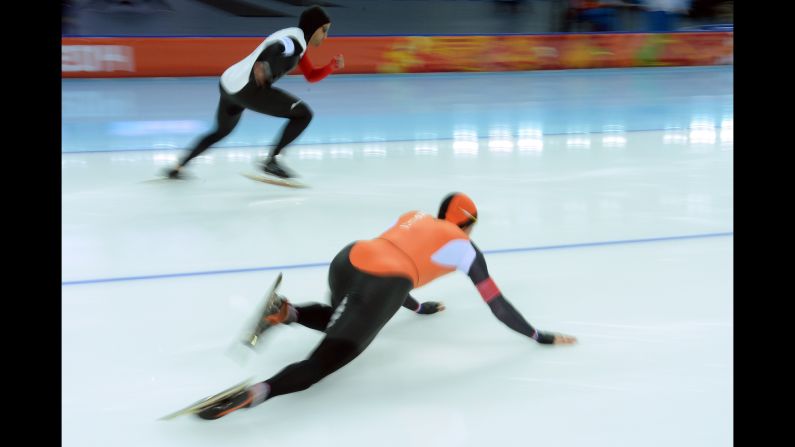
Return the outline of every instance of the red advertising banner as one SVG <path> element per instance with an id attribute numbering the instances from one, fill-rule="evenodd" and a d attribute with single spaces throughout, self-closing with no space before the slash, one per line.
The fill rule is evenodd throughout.
<path id="1" fill-rule="evenodd" d="M 318 48 L 310 48 L 308 54 L 316 66 L 325 65 L 335 54 L 344 54 L 346 67 L 337 73 L 404 73 L 460 71 L 465 72 L 625 67 L 662 66 L 715 65 L 733 64 L 733 32 L 694 32 L 662 34 L 577 34 L 529 35 L 449 36 L 354 37 L 330 37 Z M 174 38 L 62 38 L 62 77 L 155 77 L 218 76 L 228 67 L 246 56 L 257 47 L 264 37 Z"/>

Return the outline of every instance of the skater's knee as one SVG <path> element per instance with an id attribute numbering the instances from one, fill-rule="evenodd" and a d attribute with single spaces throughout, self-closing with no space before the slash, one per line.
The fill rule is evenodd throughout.
<path id="1" fill-rule="evenodd" d="M 313 111 L 304 103 L 302 102 L 292 109 L 292 118 L 295 119 L 304 121 L 308 124 L 312 120 L 313 116 Z"/>

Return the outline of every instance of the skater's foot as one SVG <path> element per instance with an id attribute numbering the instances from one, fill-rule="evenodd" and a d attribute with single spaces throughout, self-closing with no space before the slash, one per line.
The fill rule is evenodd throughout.
<path id="1" fill-rule="evenodd" d="M 166 174 L 167 178 L 172 179 L 186 179 L 186 175 L 181 171 L 181 167 L 175 167 L 177 168 L 170 169 L 166 171 Z"/>
<path id="2" fill-rule="evenodd" d="M 247 340 L 243 340 L 244 344 L 250 347 L 256 346 L 265 331 L 274 326 L 281 324 L 288 324 L 297 321 L 297 311 L 293 305 L 284 297 L 274 292 L 269 299 L 264 312 L 256 327 Z"/>
<path id="3" fill-rule="evenodd" d="M 262 171 L 266 174 L 271 175 L 277 177 L 281 179 L 290 179 L 296 176 L 293 172 L 277 162 L 275 157 L 269 157 L 261 166 Z"/>
<path id="4" fill-rule="evenodd" d="M 293 305 L 284 297 L 275 293 L 272 305 L 270 305 L 267 313 L 263 318 L 263 322 L 266 322 L 270 326 L 278 324 L 289 324 L 297 320 L 297 313 Z"/>
<path id="5" fill-rule="evenodd" d="M 197 416 L 206 420 L 213 420 L 218 419 L 230 413 L 240 409 L 249 407 L 252 402 L 253 396 L 249 388 L 247 388 L 223 400 L 222 400 L 208 408 L 196 413 Z"/>

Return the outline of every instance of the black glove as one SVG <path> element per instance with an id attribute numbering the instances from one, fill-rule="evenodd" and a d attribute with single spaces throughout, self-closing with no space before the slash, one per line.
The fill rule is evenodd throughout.
<path id="1" fill-rule="evenodd" d="M 432 314 L 444 310 L 444 303 L 429 301 L 421 303 L 420 308 L 415 313 L 422 314 Z"/>

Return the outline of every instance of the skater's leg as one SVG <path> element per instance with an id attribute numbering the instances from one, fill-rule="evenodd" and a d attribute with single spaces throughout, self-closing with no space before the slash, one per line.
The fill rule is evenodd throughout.
<path id="1" fill-rule="evenodd" d="M 215 128 L 210 132 L 197 141 L 187 155 L 180 161 L 174 171 L 178 171 L 196 157 L 205 151 L 211 146 L 227 136 L 237 125 L 242 115 L 244 108 L 234 103 L 228 94 L 221 89 L 221 94 L 216 114 Z"/>
<path id="2" fill-rule="evenodd" d="M 289 144 L 297 138 L 309 124 L 313 116 L 311 109 L 300 99 L 295 96 L 280 89 L 272 87 L 268 88 L 251 88 L 247 87 L 236 95 L 236 100 L 242 105 L 251 110 L 268 115 L 290 119 L 283 128 L 279 139 L 275 147 L 271 150 L 269 158 L 276 156 Z"/>
<path id="3" fill-rule="evenodd" d="M 306 327 L 324 332 L 335 309 L 328 305 L 319 303 L 310 303 L 312 304 L 294 305 L 297 316 L 296 322 Z"/>
<path id="4" fill-rule="evenodd" d="M 290 365 L 271 378 L 252 387 L 254 394 L 254 405 L 272 397 L 304 390 L 345 365 L 361 354 L 387 322 L 401 306 L 412 286 L 411 280 L 403 278 L 383 278 L 364 275 L 368 279 L 360 282 L 362 290 L 346 295 L 337 307 L 326 329 L 326 336 L 307 359 Z"/>
<path id="5" fill-rule="evenodd" d="M 276 145 L 270 151 L 268 158 L 271 159 L 280 154 L 283 149 L 297 138 L 308 126 L 312 119 L 313 114 L 310 108 L 305 103 L 301 102 L 291 110 L 289 120 L 282 129 L 280 138 Z"/>
<path id="6" fill-rule="evenodd" d="M 355 289 L 349 291 L 337 305 L 326 328 L 326 336 L 307 359 L 290 365 L 266 381 L 257 383 L 243 391 L 199 413 L 198 416 L 204 419 L 216 419 L 236 410 L 255 406 L 272 397 L 304 390 L 346 365 L 363 352 L 386 323 L 401 306 L 413 286 L 412 281 L 406 278 L 388 277 L 377 277 L 361 272 L 354 279 Z"/>
<path id="7" fill-rule="evenodd" d="M 344 296 L 351 288 L 358 271 L 349 263 L 349 254 L 353 244 L 349 244 L 340 251 L 335 257 L 330 264 L 328 278 L 331 305 L 315 303 L 294 306 L 297 312 L 297 318 L 296 322 L 309 328 L 324 332 L 335 310 L 342 300 Z"/>
<path id="8" fill-rule="evenodd" d="M 354 341 L 325 337 L 308 359 L 291 364 L 269 379 L 254 386 L 260 393 L 254 399 L 256 404 L 276 396 L 305 390 L 322 379 L 350 362 L 363 351 L 372 339 L 358 343 Z"/>
<path id="9" fill-rule="evenodd" d="M 277 143 L 271 150 L 264 164 L 265 172 L 284 178 L 295 176 L 277 164 L 275 158 L 283 149 L 297 138 L 308 126 L 313 116 L 311 109 L 300 99 L 280 89 L 272 87 L 268 88 L 258 88 L 254 86 L 248 86 L 235 95 L 236 101 L 248 109 L 271 116 L 285 118 L 289 120 L 282 129 Z"/>

